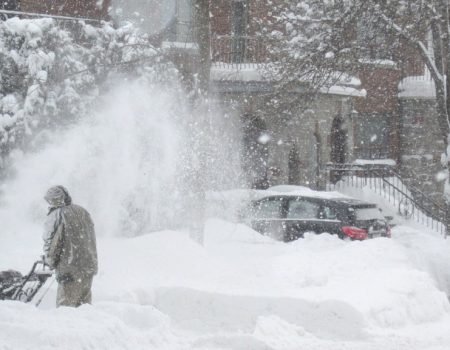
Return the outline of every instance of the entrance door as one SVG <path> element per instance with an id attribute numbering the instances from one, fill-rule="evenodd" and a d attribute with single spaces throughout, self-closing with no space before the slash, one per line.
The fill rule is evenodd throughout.
<path id="1" fill-rule="evenodd" d="M 346 163 L 347 141 L 347 133 L 345 129 L 344 131 L 343 124 L 344 124 L 343 120 L 339 115 L 333 119 L 331 134 L 331 148 L 330 161 L 334 164 L 336 169 L 339 169 L 339 165 Z M 335 183 L 339 181 L 342 176 L 342 172 L 339 170 L 333 170 L 330 174 L 330 179 L 331 183 Z"/>
<path id="2" fill-rule="evenodd" d="M 242 116 L 243 130 L 243 147 L 241 155 L 242 157 L 242 166 L 248 182 L 252 189 L 266 189 L 268 186 L 268 159 L 269 155 L 268 150 L 268 143 L 270 139 L 266 125 L 263 120 L 253 115 L 246 114 Z"/>
<path id="3" fill-rule="evenodd" d="M 333 119 L 331 134 L 331 155 L 330 159 L 332 163 L 339 164 L 344 164 L 346 160 L 347 132 L 343 128 L 343 122 L 342 117 L 338 116 Z"/>

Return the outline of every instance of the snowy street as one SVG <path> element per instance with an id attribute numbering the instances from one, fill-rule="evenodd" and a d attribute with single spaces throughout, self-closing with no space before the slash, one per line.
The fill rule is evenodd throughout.
<path id="1" fill-rule="evenodd" d="M 156 232 L 136 238 L 99 239 L 100 271 L 93 288 L 94 304 L 83 306 L 77 310 L 66 308 L 54 309 L 55 284 L 39 308 L 18 302 L 0 302 L 0 349 L 157 349 L 327 349 L 448 349 L 450 345 L 448 327 L 450 320 L 450 306 L 446 295 L 450 290 L 450 263 L 447 254 L 450 242 L 432 233 L 423 232 L 408 226 L 395 227 L 392 239 L 376 239 L 359 242 L 347 242 L 330 235 L 309 235 L 304 239 L 288 244 L 273 241 L 243 226 L 212 219 L 208 221 L 204 246 L 199 245 L 182 232 Z M 4 268 L 15 261 L 6 245 L 2 243 L 0 267 Z M 23 261 L 24 273 L 28 263 Z"/>

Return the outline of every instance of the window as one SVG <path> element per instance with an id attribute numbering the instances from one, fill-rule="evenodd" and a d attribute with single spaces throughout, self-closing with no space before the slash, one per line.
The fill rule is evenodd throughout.
<path id="1" fill-rule="evenodd" d="M 232 59 L 234 63 L 242 63 L 245 61 L 246 41 L 246 31 L 248 19 L 248 2 L 244 0 L 235 0 L 231 2 L 231 32 L 233 37 L 232 40 Z"/>
<path id="2" fill-rule="evenodd" d="M 287 215 L 287 219 L 318 219 L 319 205 L 315 203 L 299 199 L 301 200 L 293 200 L 289 202 L 289 207 Z"/>
<path id="3" fill-rule="evenodd" d="M 364 115 L 360 115 L 355 119 L 356 125 L 356 154 L 358 158 L 365 159 L 382 159 L 389 158 L 389 116 L 386 114 L 366 114 Z"/>
<path id="4" fill-rule="evenodd" d="M 262 201 L 257 204 L 255 216 L 256 219 L 279 219 L 280 217 L 281 207 L 281 203 L 282 203 L 280 199 L 271 199 L 273 200 L 268 200 Z"/>
<path id="5" fill-rule="evenodd" d="M 247 18 L 247 13 L 248 5 L 247 1 L 243 0 L 233 0 L 231 3 L 232 8 L 231 9 L 231 15 L 232 13 L 231 22 L 231 27 L 232 25 L 231 31 L 234 36 L 243 36 L 246 34 Z"/>
<path id="6" fill-rule="evenodd" d="M 393 41 L 387 36 L 388 30 L 385 26 L 375 20 L 371 14 L 364 14 L 357 24 L 357 40 L 360 51 L 364 57 L 371 60 L 392 59 L 392 50 L 388 43 Z"/>
<path id="7" fill-rule="evenodd" d="M 192 0 L 176 0 L 176 36 L 175 40 L 179 42 L 193 42 L 193 26 L 192 22 L 193 18 L 192 8 L 193 10 Z"/>
<path id="8" fill-rule="evenodd" d="M 337 214 L 335 209 L 325 206 L 321 209 L 320 216 L 321 219 L 330 220 L 337 220 Z"/>

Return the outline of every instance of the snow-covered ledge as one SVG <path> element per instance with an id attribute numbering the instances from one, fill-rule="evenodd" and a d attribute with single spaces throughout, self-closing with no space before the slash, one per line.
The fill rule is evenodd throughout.
<path id="1" fill-rule="evenodd" d="M 399 84 L 398 88 L 399 92 L 398 97 L 402 99 L 414 98 L 425 99 L 435 99 L 436 97 L 435 86 L 434 82 L 430 77 L 426 76 L 411 76 L 403 79 Z"/>
<path id="2" fill-rule="evenodd" d="M 270 81 L 263 76 L 264 64 L 258 63 L 228 64 L 230 63 L 216 62 L 212 64 L 210 77 L 212 81 L 252 82 L 261 82 L 270 83 Z M 339 79 L 337 83 L 330 87 L 324 87 L 320 89 L 320 92 L 324 94 L 347 96 L 354 97 L 366 97 L 366 89 L 360 89 L 361 82 L 358 78 L 337 72 L 336 74 L 339 74 Z M 305 79 L 304 82 L 307 83 L 309 79 Z"/>
<path id="3" fill-rule="evenodd" d="M 356 159 L 353 163 L 353 164 L 358 165 L 379 165 L 392 166 L 396 166 L 397 164 L 395 160 L 391 159 Z"/>

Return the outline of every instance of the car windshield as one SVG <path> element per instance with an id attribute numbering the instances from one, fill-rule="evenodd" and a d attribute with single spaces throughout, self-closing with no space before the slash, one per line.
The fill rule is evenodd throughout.
<path id="1" fill-rule="evenodd" d="M 384 217 L 378 208 L 374 207 L 369 207 L 371 208 L 354 208 L 356 220 L 370 220 L 379 219 L 384 220 Z"/>

